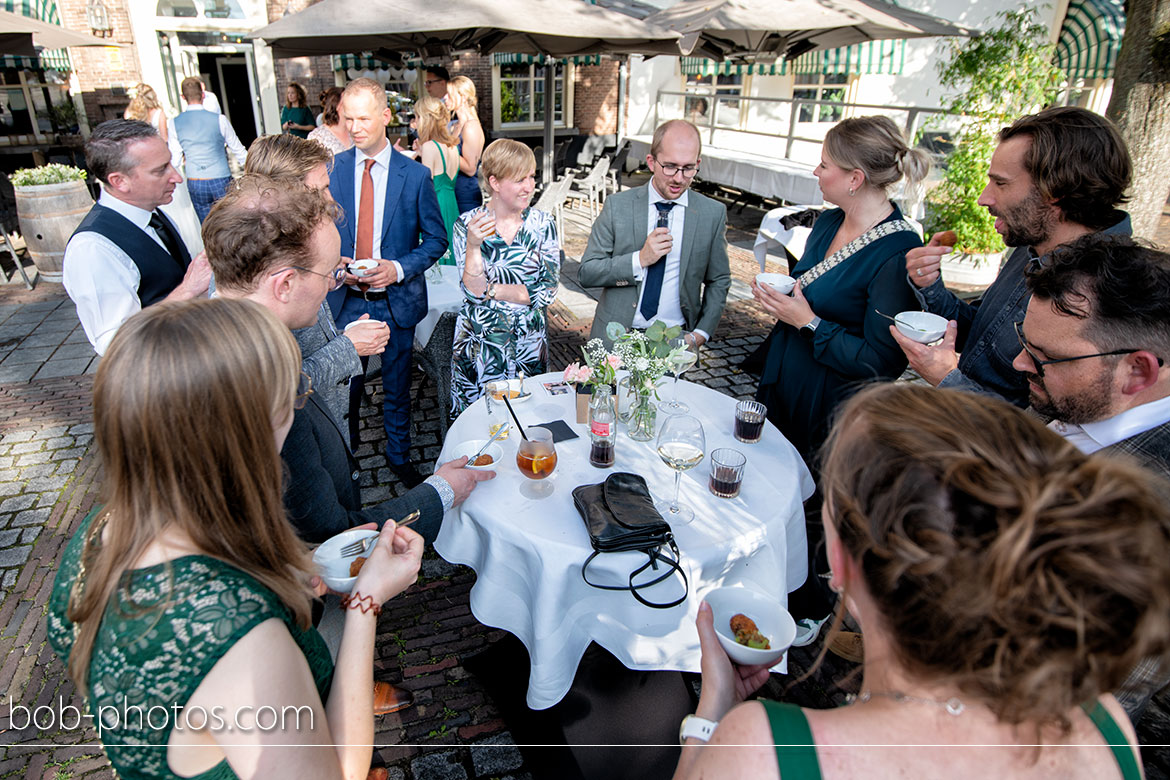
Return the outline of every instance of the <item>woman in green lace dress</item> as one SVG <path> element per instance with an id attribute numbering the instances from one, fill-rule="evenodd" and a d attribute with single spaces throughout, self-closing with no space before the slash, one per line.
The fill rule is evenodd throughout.
<path id="1" fill-rule="evenodd" d="M 454 231 L 455 256 L 466 298 L 456 322 L 451 390 L 453 414 L 458 414 L 481 396 L 486 382 L 545 373 L 547 354 L 546 309 L 555 299 L 559 280 L 560 246 L 553 215 L 529 207 L 535 180 L 535 158 L 530 148 L 512 139 L 498 139 L 483 152 L 481 176 L 492 194 L 486 206 L 461 214 Z"/>
<path id="2" fill-rule="evenodd" d="M 421 537 L 388 523 L 357 580 L 335 669 L 323 640 L 311 625 L 311 558 L 286 519 L 282 504 L 280 446 L 291 425 L 294 405 L 311 391 L 300 382 L 300 355 L 291 333 L 268 311 L 248 301 L 208 299 L 153 305 L 122 325 L 98 369 L 93 396 L 95 435 L 105 471 L 105 503 L 80 523 L 63 555 L 49 605 L 48 637 L 84 696 L 112 764 L 121 778 L 366 777 L 371 757 L 375 621 L 379 605 L 415 581 L 422 548 Z"/>
<path id="3" fill-rule="evenodd" d="M 430 170 L 443 222 L 447 230 L 449 243 L 448 251 L 439 260 L 439 265 L 455 265 L 453 250 L 453 228 L 459 214 L 455 191 L 455 178 L 459 170 L 459 152 L 456 144 L 457 140 L 448 129 L 450 113 L 440 101 L 430 96 L 420 99 L 415 105 L 415 114 L 418 120 L 419 152 L 419 161 Z"/>

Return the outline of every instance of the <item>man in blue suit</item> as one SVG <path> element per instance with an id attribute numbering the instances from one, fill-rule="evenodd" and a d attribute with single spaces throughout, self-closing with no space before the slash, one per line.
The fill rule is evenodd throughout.
<path id="1" fill-rule="evenodd" d="M 414 326 L 426 316 L 428 304 L 424 272 L 444 254 L 448 244 L 429 170 L 398 152 L 389 144 L 384 130 L 392 117 L 383 87 L 369 78 L 352 81 L 342 94 L 341 109 L 356 146 L 336 156 L 330 176 L 330 193 L 346 215 L 339 225 L 342 243 L 341 252 L 345 261 L 373 259 L 378 265 L 360 277 L 347 273 L 345 286 L 329 295 L 329 303 L 340 329 L 365 314 L 390 326 L 390 339 L 382 356 L 384 400 L 384 424 L 387 436 L 386 456 L 391 468 L 409 488 L 423 481 L 410 458 L 410 391 Z M 351 437 L 355 432 L 363 384 L 360 379 L 354 382 L 351 403 Z"/>

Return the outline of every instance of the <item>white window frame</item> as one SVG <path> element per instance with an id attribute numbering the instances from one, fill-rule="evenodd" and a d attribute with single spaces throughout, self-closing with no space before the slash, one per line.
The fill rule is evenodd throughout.
<path id="1" fill-rule="evenodd" d="M 691 78 L 700 78 L 699 74 L 681 74 L 681 91 L 687 93 L 687 97 L 683 102 L 683 112 L 684 118 L 690 119 L 686 110 L 688 101 L 694 100 L 699 97 L 706 97 L 710 104 L 708 109 L 716 119 L 715 128 L 725 128 L 744 129 L 747 121 L 747 101 L 740 100 L 737 109 L 737 117 L 734 125 L 720 124 L 718 118 L 716 96 L 721 94 L 725 97 L 734 94 L 741 98 L 750 96 L 752 74 L 740 74 L 741 84 L 719 84 L 720 74 L 713 74 L 714 82 L 710 84 L 690 83 Z M 700 130 L 709 126 L 707 119 L 699 126 Z M 736 93 L 730 93 L 731 89 L 738 89 Z"/>
<path id="2" fill-rule="evenodd" d="M 492 95 L 493 129 L 498 132 L 503 131 L 540 129 L 544 127 L 543 120 L 536 121 L 503 123 L 501 117 L 501 65 L 492 64 Z M 565 129 L 573 127 L 573 105 L 575 66 L 570 62 L 566 62 L 562 78 L 562 120 L 554 124 L 555 129 Z M 543 78 L 533 75 L 536 64 L 529 64 L 529 83 L 543 82 Z"/>
<path id="3" fill-rule="evenodd" d="M 815 83 L 799 83 L 800 78 L 815 74 L 794 74 L 792 81 L 792 98 L 796 99 L 796 91 L 813 91 L 815 96 L 810 99 L 819 100 L 824 100 L 823 94 L 830 90 L 841 90 L 841 116 L 825 119 L 821 119 L 821 113 L 826 107 L 820 104 L 801 104 L 798 108 L 796 121 L 800 124 L 812 124 L 831 125 L 848 116 L 848 105 L 851 101 L 851 95 L 852 89 L 857 80 L 857 74 L 831 74 L 819 73 Z M 835 76 L 844 75 L 844 81 L 835 83 L 826 83 L 825 78 L 827 74 Z M 805 109 L 813 112 L 813 119 L 802 119 L 800 115 Z"/>

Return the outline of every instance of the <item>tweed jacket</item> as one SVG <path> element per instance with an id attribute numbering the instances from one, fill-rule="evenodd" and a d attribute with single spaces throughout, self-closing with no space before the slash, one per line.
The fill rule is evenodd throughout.
<path id="1" fill-rule="evenodd" d="M 303 408 L 295 411 L 292 425 L 281 452 L 288 471 L 284 503 L 290 519 L 301 538 L 310 543 L 317 543 L 352 527 L 371 522 L 381 525 L 389 518 L 399 519 L 417 508 L 422 515 L 413 527 L 429 543 L 433 543 L 442 521 L 443 507 L 437 490 L 429 484 L 420 485 L 399 498 L 393 498 L 363 510 L 359 488 L 360 472 L 357 462 L 347 446 L 344 432 L 316 394 L 311 394 Z"/>
<path id="2" fill-rule="evenodd" d="M 632 324 L 642 285 L 634 277 L 631 256 L 642 247 L 648 234 L 649 184 L 607 197 L 601 214 L 593 227 L 579 270 L 579 282 L 582 287 L 604 287 L 594 315 L 591 337 L 605 340 L 605 328 L 611 320 L 628 327 Z M 692 190 L 688 191 L 688 202 L 683 228 L 679 277 L 680 303 L 687 330 L 700 329 L 713 337 L 721 317 L 731 281 L 726 238 L 726 208 L 720 203 Z"/>
<path id="3" fill-rule="evenodd" d="M 317 321 L 314 325 L 292 331 L 303 357 L 302 370 L 311 378 L 313 392 L 324 400 L 326 406 L 335 419 L 345 424 L 349 417 L 350 393 L 349 388 L 351 379 L 362 372 L 360 358 L 352 341 L 338 332 L 328 305 L 323 303 L 318 312 Z"/>

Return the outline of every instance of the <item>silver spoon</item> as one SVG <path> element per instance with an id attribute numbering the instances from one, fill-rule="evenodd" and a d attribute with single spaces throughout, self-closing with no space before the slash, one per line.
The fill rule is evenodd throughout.
<path id="1" fill-rule="evenodd" d="M 468 463 L 473 463 L 482 454 L 483 454 L 490 445 L 494 441 L 506 430 L 511 427 L 509 423 L 501 426 L 497 430 L 481 448 L 472 456 L 468 459 Z"/>

